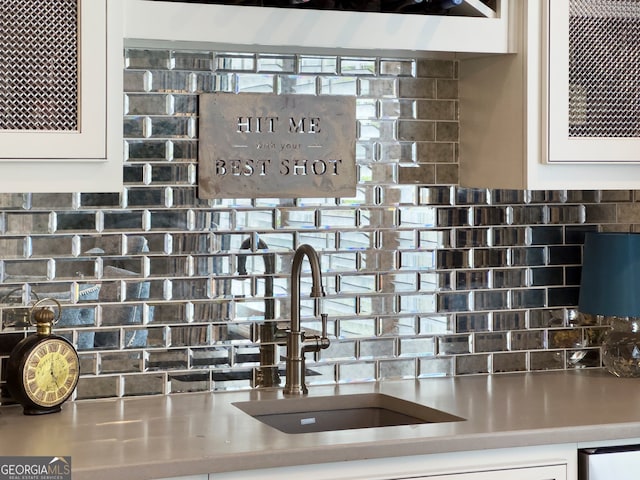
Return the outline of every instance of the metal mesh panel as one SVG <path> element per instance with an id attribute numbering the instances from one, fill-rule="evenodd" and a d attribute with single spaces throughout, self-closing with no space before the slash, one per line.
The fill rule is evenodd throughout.
<path id="1" fill-rule="evenodd" d="M 640 62 L 634 61 L 640 53 L 640 0 L 571 0 L 570 5 L 570 28 L 569 33 L 570 53 L 569 76 L 569 137 L 635 137 L 640 135 Z"/>
<path id="2" fill-rule="evenodd" d="M 0 128 L 7 130 L 30 130 L 73 131 L 78 129 L 78 49 L 78 0 L 0 0 Z"/>

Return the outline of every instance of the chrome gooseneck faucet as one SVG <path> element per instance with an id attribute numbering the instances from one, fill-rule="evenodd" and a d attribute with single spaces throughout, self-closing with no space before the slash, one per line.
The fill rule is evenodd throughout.
<path id="1" fill-rule="evenodd" d="M 287 395 L 302 395 L 308 393 L 305 378 L 305 352 L 317 352 L 328 347 L 330 342 L 327 336 L 327 314 L 321 314 L 322 330 L 321 335 L 305 336 L 305 332 L 301 331 L 300 310 L 300 281 L 302 265 L 305 255 L 308 259 L 311 267 L 312 281 L 311 297 L 317 298 L 324 296 L 319 259 L 316 251 L 310 245 L 302 244 L 296 251 L 294 255 L 291 272 L 291 322 L 290 329 L 286 331 L 286 344 L 287 348 L 286 363 L 286 381 L 283 393 Z"/>

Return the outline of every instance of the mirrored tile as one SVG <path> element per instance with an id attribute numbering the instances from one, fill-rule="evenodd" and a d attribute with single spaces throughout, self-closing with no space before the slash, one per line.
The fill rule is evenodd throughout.
<path id="1" fill-rule="evenodd" d="M 190 357 L 190 363 L 195 368 L 210 368 L 214 367 L 221 368 L 230 368 L 231 364 L 230 349 L 225 347 L 210 347 L 208 348 L 199 348 L 191 350 Z"/>
<path id="2" fill-rule="evenodd" d="M 100 376 L 92 377 L 82 376 L 78 383 L 75 398 L 79 400 L 88 399 L 111 398 L 117 398 L 120 394 L 120 376 Z"/>
<path id="3" fill-rule="evenodd" d="M 422 338 L 400 338 L 400 356 L 419 357 L 428 356 L 432 356 L 436 354 L 436 342 L 435 337 L 426 337 Z"/>
<path id="4" fill-rule="evenodd" d="M 415 106 L 415 119 L 432 120 L 453 121 L 457 120 L 457 101 L 453 99 L 449 100 L 417 100 Z M 444 138 L 440 138 L 440 140 L 444 140 Z"/>
<path id="5" fill-rule="evenodd" d="M 276 93 L 276 81 L 278 77 L 276 75 L 268 74 L 256 74 L 254 75 L 246 74 L 244 75 L 236 76 L 236 86 L 237 92 L 269 93 Z"/>
<path id="6" fill-rule="evenodd" d="M 410 59 L 405 60 L 387 59 L 380 59 L 380 75 L 399 76 L 413 76 L 415 73 L 415 61 Z"/>
<path id="7" fill-rule="evenodd" d="M 316 76 L 302 75 L 278 75 L 277 80 L 277 93 L 282 94 L 297 94 L 316 95 L 318 91 L 318 82 Z"/>
<path id="8" fill-rule="evenodd" d="M 336 364 L 322 364 L 320 365 L 312 365 L 312 370 L 306 377 L 308 385 L 320 385 L 335 384 L 337 381 Z"/>
<path id="9" fill-rule="evenodd" d="M 526 352 L 514 352 L 512 353 L 495 353 L 492 357 L 492 372 L 495 373 L 522 372 L 527 370 Z"/>
<path id="10" fill-rule="evenodd" d="M 350 77 L 328 76 L 319 76 L 320 85 L 319 92 L 322 95 L 356 95 L 358 85 L 357 78 L 352 76 Z"/>
<path id="11" fill-rule="evenodd" d="M 414 292 L 418 290 L 418 283 L 417 285 L 418 276 L 414 273 L 382 273 L 378 274 L 379 290 L 384 293 L 403 292 Z"/>
<path id="12" fill-rule="evenodd" d="M 554 329 L 548 331 L 548 348 L 574 348 L 586 346 L 586 341 L 584 338 L 584 333 L 582 329 Z"/>
<path id="13" fill-rule="evenodd" d="M 52 233 L 53 227 L 52 219 L 49 213 L 34 213 L 8 212 L 4 214 L 3 225 L 4 233 L 9 235 L 30 234 L 32 235 Z"/>
<path id="14" fill-rule="evenodd" d="M 253 374 L 251 369 L 237 369 L 239 370 L 224 371 L 220 372 L 216 371 L 212 371 L 213 387 L 213 391 L 229 391 L 245 389 L 250 389 L 252 380 Z"/>
<path id="15" fill-rule="evenodd" d="M 255 55 L 251 54 L 225 53 L 220 53 L 215 55 L 215 65 L 217 71 L 237 71 L 254 72 L 256 69 L 256 59 Z"/>
<path id="16" fill-rule="evenodd" d="M 398 251 L 399 259 L 398 267 L 403 270 L 430 270 L 436 268 L 435 253 L 429 250 L 419 251 L 410 251 Z M 421 289 L 424 289 L 423 282 L 429 282 L 429 275 L 420 275 Z"/>
<path id="17" fill-rule="evenodd" d="M 120 373 L 139 372 L 143 371 L 143 367 L 142 354 L 139 352 L 108 352 L 108 353 L 99 353 L 99 371 L 101 374 Z"/>
<path id="18" fill-rule="evenodd" d="M 524 330 L 522 331 L 514 330 L 508 333 L 508 342 L 509 350 L 536 350 L 545 348 L 546 338 L 545 330 Z"/>
<path id="19" fill-rule="evenodd" d="M 375 336 L 377 331 L 377 326 L 374 318 L 367 318 L 363 319 L 351 319 L 339 320 L 338 325 L 339 329 L 338 334 L 340 338 L 371 337 Z M 336 357 L 332 356 L 328 358 L 345 358 L 343 357 Z M 347 344 L 343 344 L 342 346 L 343 350 Z"/>
<path id="20" fill-rule="evenodd" d="M 188 350 L 184 349 L 174 349 L 163 351 L 155 350 L 149 351 L 146 361 L 146 370 L 163 370 L 188 369 L 188 361 L 189 357 Z"/>
<path id="21" fill-rule="evenodd" d="M 4 268 L 4 277 L 5 281 L 13 282 L 20 281 L 38 281 L 47 280 L 49 276 L 49 261 L 45 259 L 41 260 L 6 260 L 3 262 Z"/>
<path id="22" fill-rule="evenodd" d="M 489 373 L 490 362 L 491 356 L 484 354 L 479 354 L 475 355 L 460 355 L 455 358 L 455 375 L 465 375 L 472 374 Z"/>
<path id="23" fill-rule="evenodd" d="M 456 333 L 484 332 L 490 330 L 490 314 L 480 312 L 476 313 L 471 312 L 464 314 L 460 313 L 456 315 L 455 323 L 456 325 Z"/>
<path id="24" fill-rule="evenodd" d="M 177 372 L 168 374 L 169 389 L 168 393 L 207 392 L 211 390 L 212 386 L 209 372 L 189 372 L 181 373 Z"/>
<path id="25" fill-rule="evenodd" d="M 351 75 L 355 74 L 362 75 L 373 75 L 377 73 L 377 64 L 376 59 L 372 58 L 341 57 L 339 60 L 340 73 L 343 75 Z"/>
<path id="26" fill-rule="evenodd" d="M 300 55 L 298 61 L 299 73 L 327 73 L 337 74 L 338 66 L 338 61 L 336 56 L 320 56 L 312 55 L 314 56 Z"/>
<path id="27" fill-rule="evenodd" d="M 453 333 L 453 320 L 452 316 L 435 314 L 430 316 L 419 316 L 419 333 L 424 335 L 433 334 Z"/>
<path id="28" fill-rule="evenodd" d="M 24 237 L 19 237 L 17 238 L 0 238 L 0 250 L 2 253 L 2 258 L 8 259 L 15 258 L 24 258 L 32 255 L 38 257 L 46 254 L 54 248 L 48 249 L 63 242 L 56 243 L 54 236 L 47 240 L 49 241 L 41 242 L 39 237 L 36 237 L 36 252 L 34 252 L 34 238 L 29 238 L 28 240 Z M 67 242 L 66 249 L 63 246 L 58 253 L 67 254 L 71 254 L 71 244 Z"/>
<path id="29" fill-rule="evenodd" d="M 170 51 L 162 49 L 158 50 L 152 49 L 131 49 L 125 49 L 125 68 L 130 69 L 144 69 L 169 68 L 170 64 Z"/>
<path id="30" fill-rule="evenodd" d="M 565 368 L 565 351 L 534 351 L 530 353 L 530 371 L 557 370 Z"/>
<path id="31" fill-rule="evenodd" d="M 465 311 L 469 310 L 469 293 L 448 293 L 444 292 L 437 295 L 437 311 L 443 313 Z"/>
<path id="32" fill-rule="evenodd" d="M 462 354 L 469 353 L 471 352 L 471 335 L 446 335 L 438 337 L 438 355 Z"/>
<path id="33" fill-rule="evenodd" d="M 386 380 L 401 379 L 415 378 L 416 374 L 416 360 L 412 359 L 402 360 L 397 359 L 393 360 L 381 360 L 379 363 L 379 379 L 382 381 Z"/>
<path id="34" fill-rule="evenodd" d="M 374 362 L 360 362 L 358 363 L 340 363 L 338 366 L 338 383 L 343 383 L 364 382 L 376 380 L 376 366 Z"/>
<path id="35" fill-rule="evenodd" d="M 511 306 L 514 308 L 529 308 L 544 307 L 546 300 L 545 289 L 530 289 L 528 290 L 517 290 L 511 291 Z"/>
<path id="36" fill-rule="evenodd" d="M 483 332 L 483 333 L 474 333 L 474 351 L 478 353 L 483 352 L 498 352 L 507 350 L 507 334 L 504 332 Z"/>
<path id="37" fill-rule="evenodd" d="M 496 288 L 511 288 L 524 287 L 530 285 L 529 277 L 527 269 L 495 269 L 492 271 L 493 275 L 493 286 Z"/>
<path id="38" fill-rule="evenodd" d="M 483 288 L 491 288 L 490 278 L 491 279 L 489 270 L 479 270 L 464 270 L 456 271 L 455 274 L 456 289 L 461 290 L 465 290 Z"/>
<path id="39" fill-rule="evenodd" d="M 146 374 L 142 375 L 123 375 L 122 379 L 124 383 L 123 392 L 123 396 L 157 395 L 167 393 L 165 389 L 167 381 L 166 378 L 166 374 Z"/>
<path id="40" fill-rule="evenodd" d="M 419 364 L 418 373 L 419 378 L 421 378 L 451 376 L 454 374 L 454 357 L 438 357 L 434 358 L 422 358 L 418 360 Z"/>
<path id="41" fill-rule="evenodd" d="M 500 331 L 521 330 L 526 328 L 526 311 L 520 310 L 510 310 L 512 311 L 493 312 L 492 317 L 492 331 Z"/>
<path id="42" fill-rule="evenodd" d="M 212 52 L 186 51 L 175 50 L 171 52 L 171 64 L 174 69 L 179 70 L 203 70 L 208 71 L 213 69 L 213 57 Z"/>
<path id="43" fill-rule="evenodd" d="M 139 94 L 131 93 L 124 96 L 124 111 L 125 115 L 167 115 L 172 113 L 170 108 L 172 103 L 172 97 L 169 95 L 159 94 L 151 96 L 152 95 Z"/>
<path id="44" fill-rule="evenodd" d="M 396 80 L 392 78 L 377 78 L 373 79 L 367 78 L 361 78 L 359 81 L 359 96 L 382 98 L 393 97 L 397 96 L 397 90 L 398 88 Z"/>

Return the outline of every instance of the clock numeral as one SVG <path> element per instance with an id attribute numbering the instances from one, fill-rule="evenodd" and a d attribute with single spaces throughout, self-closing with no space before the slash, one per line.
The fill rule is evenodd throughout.
<path id="1" fill-rule="evenodd" d="M 36 389 L 33 393 L 33 396 L 40 401 L 44 401 L 46 396 L 45 392 L 42 390 L 36 387 Z"/>

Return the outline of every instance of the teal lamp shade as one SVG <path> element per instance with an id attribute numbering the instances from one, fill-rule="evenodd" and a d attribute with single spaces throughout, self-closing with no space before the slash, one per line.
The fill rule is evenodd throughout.
<path id="1" fill-rule="evenodd" d="M 583 313 L 597 315 L 623 317 L 640 317 L 640 234 L 630 233 L 594 233 L 587 233 L 584 245 L 582 270 L 578 310 Z"/>

